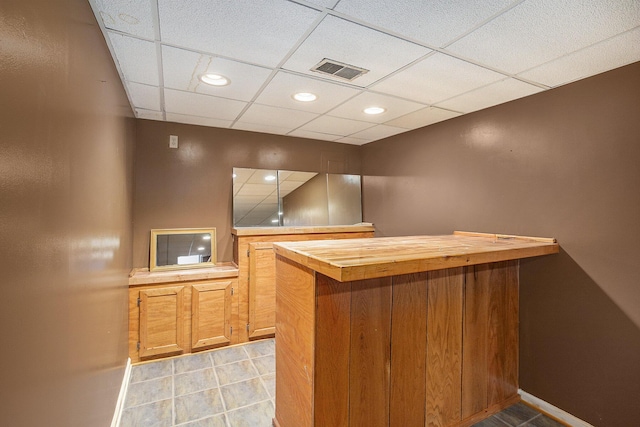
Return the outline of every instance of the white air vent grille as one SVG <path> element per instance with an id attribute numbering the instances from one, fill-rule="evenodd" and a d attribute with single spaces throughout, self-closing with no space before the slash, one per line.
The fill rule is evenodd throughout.
<path id="1" fill-rule="evenodd" d="M 368 70 L 325 58 L 313 67 L 312 66 L 311 71 L 334 76 L 344 80 L 351 81 L 360 76 L 368 72 Z"/>

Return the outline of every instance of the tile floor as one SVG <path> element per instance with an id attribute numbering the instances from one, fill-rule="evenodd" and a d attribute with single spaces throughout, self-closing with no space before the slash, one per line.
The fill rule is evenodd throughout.
<path id="1" fill-rule="evenodd" d="M 214 350 L 133 366 L 120 427 L 162 427 L 166 426 L 197 427 L 271 427 L 275 404 L 275 343 L 272 338 L 238 346 Z M 522 403 L 518 403 L 474 426 L 479 427 L 561 427 L 562 425 Z"/>
<path id="2" fill-rule="evenodd" d="M 133 366 L 120 427 L 162 427 L 167 426 L 200 427 L 270 427 L 274 413 L 275 381 L 275 344 L 273 338 L 234 347 L 225 348 Z"/>

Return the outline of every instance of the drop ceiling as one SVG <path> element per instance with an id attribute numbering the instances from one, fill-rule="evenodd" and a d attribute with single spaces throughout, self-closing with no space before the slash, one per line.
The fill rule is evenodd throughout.
<path id="1" fill-rule="evenodd" d="M 640 1 L 634 0 L 342 0 L 89 0 L 107 41 L 136 116 L 140 118 L 285 135 L 360 145 L 546 90 L 640 60 Z M 325 58 L 369 71 L 351 81 L 310 70 Z M 209 86 L 198 79 L 205 73 L 224 75 L 232 82 L 226 86 Z M 304 104 L 291 98 L 296 92 L 312 92 L 318 99 Z M 362 111 L 371 105 L 386 109 L 381 115 L 367 115 Z"/>

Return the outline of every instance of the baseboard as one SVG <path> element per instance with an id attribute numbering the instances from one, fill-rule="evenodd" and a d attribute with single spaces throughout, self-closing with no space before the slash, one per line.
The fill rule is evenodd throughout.
<path id="1" fill-rule="evenodd" d="M 111 427 L 119 427 L 123 409 L 126 396 L 128 388 L 130 378 L 132 366 L 131 359 L 128 357 L 126 365 L 123 379 L 122 383 L 116 404 L 113 418 L 111 423 Z"/>
<path id="2" fill-rule="evenodd" d="M 557 407 L 524 391 L 519 389 L 517 394 L 520 394 L 522 401 L 534 407 L 556 419 L 572 427 L 595 427 L 590 424 Z"/>

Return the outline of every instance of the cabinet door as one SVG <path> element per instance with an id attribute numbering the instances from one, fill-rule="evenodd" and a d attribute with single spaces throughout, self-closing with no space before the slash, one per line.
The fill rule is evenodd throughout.
<path id="1" fill-rule="evenodd" d="M 140 290 L 140 341 L 139 356 L 144 357 L 184 351 L 184 300 L 185 286 L 173 286 L 144 290 Z"/>
<path id="2" fill-rule="evenodd" d="M 231 315 L 231 298 L 233 281 L 215 281 L 206 283 L 194 284 L 192 287 L 192 326 L 191 330 L 192 338 L 192 348 L 195 349 L 219 345 L 225 345 L 230 343 L 231 335 L 230 325 Z"/>
<path id="3" fill-rule="evenodd" d="M 273 243 L 253 243 L 249 245 L 249 338 L 256 338 L 275 334 L 275 256 L 273 249 Z"/>

